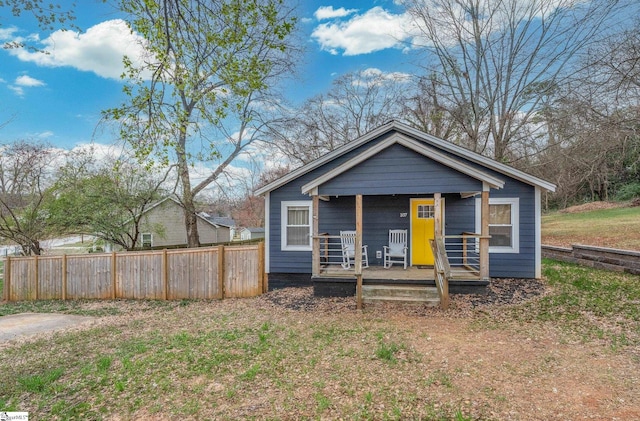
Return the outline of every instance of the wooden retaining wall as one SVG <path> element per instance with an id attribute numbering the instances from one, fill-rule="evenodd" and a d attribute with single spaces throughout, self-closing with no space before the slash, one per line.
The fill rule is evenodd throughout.
<path id="1" fill-rule="evenodd" d="M 575 263 L 591 267 L 640 275 L 640 252 L 634 251 L 579 245 L 574 245 L 570 248 L 542 245 L 542 257 L 568 262 Z"/>
<path id="2" fill-rule="evenodd" d="M 228 297 L 250 297 L 262 294 L 268 288 L 264 268 L 264 242 L 254 245 L 213 247 L 188 249 L 77 255 L 23 257 L 19 258 L 7 257 L 5 261 L 3 299 L 9 301 L 61 299 L 155 299 L 168 300 L 191 299 L 222 299 Z"/>

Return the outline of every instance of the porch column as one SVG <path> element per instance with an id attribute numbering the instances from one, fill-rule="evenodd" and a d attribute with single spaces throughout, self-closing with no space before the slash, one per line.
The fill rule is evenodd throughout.
<path id="1" fill-rule="evenodd" d="M 320 274 L 320 248 L 319 227 L 319 197 L 316 193 L 312 197 L 312 276 L 316 276 Z"/>
<path id="2" fill-rule="evenodd" d="M 435 228 L 434 233 L 436 238 L 442 236 L 442 218 L 441 197 L 441 193 L 434 193 L 434 220 Z M 431 247 L 428 245 L 427 243 L 427 247 Z"/>
<path id="3" fill-rule="evenodd" d="M 362 231 L 362 195 L 358 194 L 356 197 L 356 233 L 354 249 L 354 261 L 356 280 L 356 287 L 357 309 L 362 309 Z"/>
<path id="4" fill-rule="evenodd" d="M 481 195 L 481 232 L 479 252 L 480 254 L 480 278 L 484 280 L 489 280 L 489 237 L 490 239 L 489 230 L 489 187 L 484 183 Z"/>

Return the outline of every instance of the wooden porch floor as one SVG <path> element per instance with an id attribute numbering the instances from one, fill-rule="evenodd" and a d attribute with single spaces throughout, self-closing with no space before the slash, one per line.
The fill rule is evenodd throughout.
<path id="1" fill-rule="evenodd" d="M 403 267 L 395 265 L 387 269 L 381 266 L 371 266 L 363 269 L 363 279 L 367 280 L 410 281 L 418 281 L 423 280 L 434 281 L 434 271 L 433 267 L 411 266 L 405 270 Z M 354 269 L 343 269 L 340 265 L 322 267 L 318 278 L 352 278 L 355 276 Z M 472 271 L 461 268 L 453 271 L 453 279 L 462 281 L 466 280 L 471 281 L 479 280 L 479 275 Z"/>

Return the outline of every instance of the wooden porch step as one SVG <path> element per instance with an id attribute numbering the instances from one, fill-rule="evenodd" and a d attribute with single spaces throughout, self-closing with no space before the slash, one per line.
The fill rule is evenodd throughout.
<path id="1" fill-rule="evenodd" d="M 363 303 L 389 302 L 415 304 L 419 304 L 431 306 L 437 306 L 440 302 L 438 293 L 436 287 L 420 286 L 398 285 L 363 285 Z"/>

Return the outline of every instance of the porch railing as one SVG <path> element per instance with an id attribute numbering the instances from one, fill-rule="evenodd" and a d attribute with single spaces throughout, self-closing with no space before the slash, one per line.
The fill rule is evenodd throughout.
<path id="1" fill-rule="evenodd" d="M 343 263 L 343 257 L 341 239 L 339 235 L 321 234 L 312 238 L 318 242 L 319 256 L 319 268 L 324 269 L 334 266 L 341 266 Z"/>
<path id="2" fill-rule="evenodd" d="M 452 277 L 463 274 L 471 274 L 480 276 L 480 257 L 479 244 L 480 234 L 466 232 L 459 235 L 450 235 L 444 236 L 445 251 L 448 258 L 448 262 L 451 268 Z"/>
<path id="3" fill-rule="evenodd" d="M 449 267 L 449 276 L 452 278 L 460 277 L 479 276 L 480 272 L 480 264 L 479 241 L 481 234 L 466 232 L 459 235 L 449 235 L 440 237 L 443 243 L 442 248 Z M 324 233 L 313 237 L 314 245 L 319 250 L 315 258 L 318 259 L 317 267 L 319 271 L 316 275 L 323 271 L 333 268 L 340 268 L 343 263 L 343 258 L 341 238 L 339 235 L 331 235 Z"/>
<path id="4" fill-rule="evenodd" d="M 441 236 L 437 238 L 428 240 L 434 256 L 434 274 L 436 286 L 439 294 L 441 308 L 447 309 L 449 305 L 449 279 L 451 275 L 451 270 L 447 256 L 444 240 Z"/>

